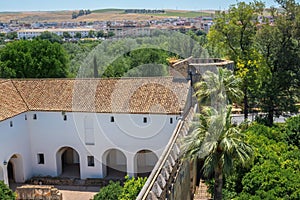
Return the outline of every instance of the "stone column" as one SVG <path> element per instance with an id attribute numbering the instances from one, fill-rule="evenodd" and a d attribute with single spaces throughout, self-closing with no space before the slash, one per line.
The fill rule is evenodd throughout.
<path id="1" fill-rule="evenodd" d="M 8 163 L 7 164 L 3 166 L 3 175 L 4 183 L 9 186 L 9 182 L 8 177 L 7 167 Z"/>
<path id="2" fill-rule="evenodd" d="M 127 159 L 127 175 L 131 176 L 129 177 L 133 177 L 135 176 L 136 164 L 134 160 L 134 156 L 136 156 L 132 153 L 129 153 L 126 155 Z"/>

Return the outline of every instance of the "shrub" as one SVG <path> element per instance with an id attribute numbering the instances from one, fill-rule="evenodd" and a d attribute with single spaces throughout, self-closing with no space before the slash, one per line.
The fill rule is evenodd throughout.
<path id="1" fill-rule="evenodd" d="M 138 177 L 137 179 L 133 178 L 135 177 L 131 178 L 128 176 L 126 176 L 126 181 L 123 188 L 122 193 L 119 199 L 122 200 L 131 200 L 136 199 L 140 191 L 143 187 L 147 179 L 146 177 L 144 178 Z"/>
<path id="2" fill-rule="evenodd" d="M 121 187 L 120 182 L 116 182 L 110 181 L 108 185 L 100 189 L 100 192 L 98 193 L 94 196 L 94 200 L 117 200 L 122 192 L 122 185 Z"/>
<path id="3" fill-rule="evenodd" d="M 14 192 L 2 181 L 0 181 L 0 199 L 11 200 L 15 200 L 16 197 Z"/>

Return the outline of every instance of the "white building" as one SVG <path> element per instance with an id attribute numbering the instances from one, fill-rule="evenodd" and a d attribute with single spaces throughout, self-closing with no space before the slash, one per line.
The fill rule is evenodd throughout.
<path id="1" fill-rule="evenodd" d="M 34 38 L 41 35 L 42 33 L 47 31 L 53 33 L 57 34 L 59 36 L 63 36 L 63 32 L 67 32 L 73 37 L 77 34 L 75 33 L 80 33 L 81 35 L 81 37 L 87 37 L 90 31 L 95 31 L 95 29 L 79 28 L 75 28 L 77 29 L 22 29 L 17 31 L 18 37 L 18 39 L 27 39 Z"/>
<path id="2" fill-rule="evenodd" d="M 176 80 L 171 77 L 165 78 L 138 78 L 116 79 L 44 79 L 22 80 L 0 80 L 0 131 L 1 137 L 0 144 L 1 148 L 0 155 L 0 179 L 9 185 L 9 181 L 23 182 L 34 176 L 74 176 L 82 179 L 91 178 L 100 178 L 108 176 L 113 173 L 117 173 L 121 176 L 128 174 L 132 176 L 137 175 L 151 171 L 162 152 L 176 126 L 177 121 L 186 109 L 186 103 L 189 99 L 189 84 L 182 80 Z"/>

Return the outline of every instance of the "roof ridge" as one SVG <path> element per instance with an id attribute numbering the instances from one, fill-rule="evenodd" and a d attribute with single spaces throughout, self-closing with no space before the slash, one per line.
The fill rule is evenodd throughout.
<path id="1" fill-rule="evenodd" d="M 131 80 L 140 79 L 170 79 L 175 78 L 172 76 L 158 76 L 154 77 L 121 77 L 99 78 L 30 78 L 18 79 L 20 78 L 12 79 L 1 79 L 4 80 L 10 81 L 8 80 L 15 81 L 24 81 L 47 80 L 120 80 L 125 79 L 123 80 L 133 79 Z"/>
<path id="2" fill-rule="evenodd" d="M 21 93 L 16 86 L 13 80 L 10 80 L 13 86 L 16 90 L 17 92 L 20 96 L 25 105 L 26 105 L 27 111 L 30 111 L 29 107 L 27 103 L 23 97 Z"/>

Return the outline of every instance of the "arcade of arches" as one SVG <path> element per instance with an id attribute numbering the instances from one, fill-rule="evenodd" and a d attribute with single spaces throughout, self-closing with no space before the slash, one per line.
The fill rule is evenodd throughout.
<path id="1" fill-rule="evenodd" d="M 74 149 L 70 147 L 62 147 L 56 152 L 56 156 L 57 176 L 63 177 L 80 178 L 80 160 L 81 162 L 80 154 Z M 103 178 L 123 178 L 127 174 L 129 174 L 127 167 L 127 158 L 125 154 L 120 150 L 116 149 L 110 149 L 105 152 L 102 157 L 103 164 L 102 162 Z M 149 175 L 157 162 L 158 158 L 155 153 L 149 150 L 139 150 L 134 156 L 133 164 L 134 168 L 134 173 L 130 173 L 136 176 L 140 176 L 144 177 Z M 23 160 L 22 156 L 18 154 L 14 154 L 9 160 L 4 168 L 0 166 L 0 180 L 5 180 L 5 174 L 7 171 L 7 179 L 8 183 L 21 183 L 25 181 L 24 179 Z"/>

